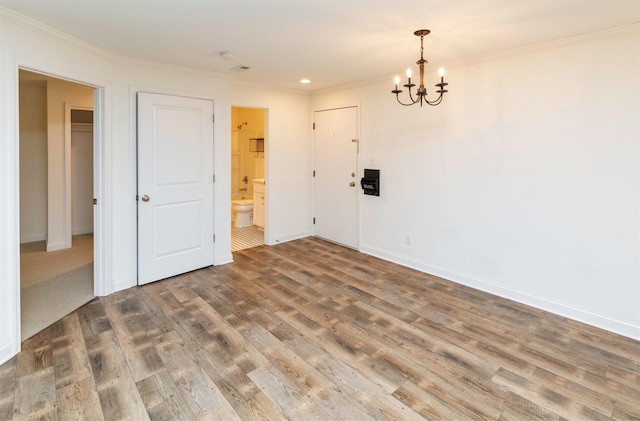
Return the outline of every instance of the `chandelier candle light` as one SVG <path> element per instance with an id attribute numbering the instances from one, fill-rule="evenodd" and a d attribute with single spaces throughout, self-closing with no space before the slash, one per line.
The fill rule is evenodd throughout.
<path id="1" fill-rule="evenodd" d="M 421 58 L 415 63 L 419 65 L 420 75 L 420 84 L 416 92 L 417 98 L 414 99 L 411 89 L 417 85 L 411 83 L 411 78 L 412 74 L 411 69 L 408 69 L 406 74 L 408 79 L 407 84 L 402 85 L 408 89 L 410 103 L 405 103 L 400 100 L 399 95 L 403 91 L 398 89 L 398 85 L 400 81 L 399 75 L 395 77 L 395 89 L 390 92 L 396 95 L 397 100 L 401 105 L 408 106 L 419 103 L 421 107 L 423 103 L 434 106 L 440 104 L 443 98 L 443 93 L 449 92 L 443 88 L 449 84 L 444 82 L 444 69 L 440 68 L 439 74 L 441 82 L 434 85 L 439 89 L 435 92 L 440 95 L 435 100 L 431 101 L 426 99 L 427 92 L 424 83 L 424 65 L 428 63 L 423 56 L 423 38 L 431 32 L 427 29 L 422 29 L 414 32 L 415 35 L 420 37 L 421 47 L 420 52 Z"/>

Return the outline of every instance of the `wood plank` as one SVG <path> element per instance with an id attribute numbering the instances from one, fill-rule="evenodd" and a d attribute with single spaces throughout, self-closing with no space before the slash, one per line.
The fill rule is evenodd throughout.
<path id="1" fill-rule="evenodd" d="M 285 419 L 298 420 L 332 420 L 331 416 L 323 411 L 312 399 L 307 396 L 286 376 L 273 367 L 269 366 L 259 368 L 249 373 L 248 375 L 254 383 L 258 386 L 274 405 L 276 405 Z"/>
<path id="2" fill-rule="evenodd" d="M 392 396 L 393 391 L 388 391 L 381 387 L 373 377 L 370 371 L 362 367 L 359 369 L 328 347 L 326 342 L 319 336 L 308 337 L 294 336 L 286 340 L 287 346 L 321 373 L 354 401 L 366 408 L 372 419 L 406 419 L 418 420 L 423 419 L 420 415 Z M 292 324 L 297 325 L 295 319 L 291 319 Z"/>
<path id="3" fill-rule="evenodd" d="M 12 418 L 17 378 L 16 373 L 17 360 L 19 356 L 14 357 L 0 366 L 0 419 L 4 420 L 8 420 Z"/>
<path id="4" fill-rule="evenodd" d="M 112 329 L 110 321 L 104 310 L 103 303 L 100 298 L 95 298 L 95 299 L 86 304 L 77 310 L 76 309 L 84 338 L 90 338 L 98 336 L 99 334 Z"/>
<path id="5" fill-rule="evenodd" d="M 13 417 L 14 420 L 30 420 L 34 419 L 43 420 L 57 420 L 57 403 L 54 368 L 51 366 L 47 368 L 21 377 L 17 381 L 15 395 Z"/>
<path id="6" fill-rule="evenodd" d="M 15 376 L 20 377 L 40 371 L 52 366 L 51 333 L 49 329 L 45 329 L 27 340 L 22 345 L 22 352 L 18 354 L 16 362 L 17 362 Z"/>
<path id="7" fill-rule="evenodd" d="M 611 413 L 604 414 L 584 405 L 580 402 L 573 401 L 567 394 L 565 388 L 558 388 L 551 385 L 537 383 L 519 376 L 506 370 L 500 369 L 494 377 L 492 381 L 497 384 L 508 388 L 524 398 L 563 417 L 570 419 L 578 415 L 582 419 L 586 420 L 589 419 L 600 420 L 611 419 Z"/>
<path id="8" fill-rule="evenodd" d="M 93 377 L 86 378 L 65 386 L 57 390 L 57 398 L 58 404 L 57 409 L 59 420 L 81 420 L 94 421 L 104 420 L 99 397 L 95 385 Z"/>
<path id="9" fill-rule="evenodd" d="M 85 343 L 79 321 L 78 313 L 74 312 L 55 323 L 50 329 L 52 337 L 52 357 L 55 370 L 56 388 L 61 389 L 68 385 L 75 383 L 92 376 L 91 367 Z"/>
<path id="10" fill-rule="evenodd" d="M 218 420 L 230 421 L 240 419 L 236 413 L 215 384 L 197 363 L 179 336 L 173 331 L 155 339 L 158 352 L 185 401 L 187 406 L 197 419 Z"/>
<path id="11" fill-rule="evenodd" d="M 104 306 L 105 313 L 112 322 L 113 329 L 135 383 L 165 369 L 152 340 L 147 333 L 152 324 L 147 315 L 146 305 L 137 294 L 123 295 L 121 300 L 112 300 L 109 304 Z"/>
<path id="12" fill-rule="evenodd" d="M 113 331 L 106 331 L 86 341 L 88 354 L 91 362 L 92 371 L 99 397 L 104 418 L 110 420 L 121 420 L 128 419 L 145 420 L 149 419 L 145 408 L 127 365 L 124 356 Z"/>
<path id="13" fill-rule="evenodd" d="M 241 419 L 247 419 L 252 420 L 256 419 L 263 420 L 267 420 L 278 419 L 282 417 L 281 413 L 278 409 L 264 394 L 258 387 L 248 376 L 249 371 L 237 365 L 224 367 L 216 365 L 214 356 L 219 353 L 206 349 L 198 351 L 196 355 L 199 364 L 219 388 L 222 393 Z"/>
<path id="14" fill-rule="evenodd" d="M 256 326 L 251 331 L 246 333 L 247 337 L 252 339 L 254 344 L 269 360 L 272 366 L 299 388 L 304 395 L 308 397 L 333 420 L 353 420 L 371 418 L 365 409 L 354 403 L 349 403 L 334 384 L 328 380 L 312 366 L 307 363 L 262 327 Z"/>
<path id="15" fill-rule="evenodd" d="M 137 383 L 137 387 L 145 406 L 151 420 L 156 421 L 190 420 L 194 418 L 193 414 L 189 409 L 173 380 L 166 370 L 162 370 L 153 374 Z"/>

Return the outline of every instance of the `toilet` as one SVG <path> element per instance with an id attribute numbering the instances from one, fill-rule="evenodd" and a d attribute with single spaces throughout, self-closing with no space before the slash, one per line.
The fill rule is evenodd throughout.
<path id="1" fill-rule="evenodd" d="M 232 208 L 236 214 L 234 225 L 235 228 L 242 228 L 252 226 L 252 224 L 253 199 L 240 199 L 238 200 L 232 200 Z"/>

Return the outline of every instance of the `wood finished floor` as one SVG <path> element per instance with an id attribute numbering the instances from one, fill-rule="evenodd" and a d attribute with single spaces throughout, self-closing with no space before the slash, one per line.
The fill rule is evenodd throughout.
<path id="1" fill-rule="evenodd" d="M 308 238 L 271 247 L 263 246 L 234 253 L 234 264 L 212 267 L 96 299 L 25 342 L 21 353 L 0 367 L 0 419 L 117 420 L 281 420 L 537 420 L 640 419 L 640 343 L 635 341 L 312 238 Z"/>

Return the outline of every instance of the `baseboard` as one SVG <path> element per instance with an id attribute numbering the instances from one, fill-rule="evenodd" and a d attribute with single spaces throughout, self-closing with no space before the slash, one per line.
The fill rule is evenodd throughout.
<path id="1" fill-rule="evenodd" d="M 312 234 L 310 230 L 306 230 L 304 231 L 276 238 L 274 244 L 269 244 L 267 245 L 272 245 L 286 242 L 308 237 Z"/>
<path id="2" fill-rule="evenodd" d="M 37 235 L 25 236 L 20 238 L 20 242 L 21 244 L 26 243 L 28 243 L 40 241 L 44 241 L 46 240 L 46 236 L 47 235 L 43 234 L 41 235 Z"/>
<path id="3" fill-rule="evenodd" d="M 233 257 L 231 253 L 229 253 L 229 254 L 221 256 L 215 259 L 214 264 L 214 266 L 222 265 L 224 264 L 233 263 Z"/>
<path id="4" fill-rule="evenodd" d="M 127 279 L 123 279 L 116 281 L 114 281 L 113 286 L 113 290 L 108 293 L 107 295 L 109 295 L 115 292 L 124 290 L 133 287 L 137 285 L 137 281 L 130 278 L 125 278 Z"/>
<path id="5" fill-rule="evenodd" d="M 93 227 L 89 227 L 89 228 L 76 229 L 72 230 L 72 235 L 77 235 L 92 234 L 93 232 Z"/>
<path id="6" fill-rule="evenodd" d="M 521 291 L 505 287 L 480 278 L 473 277 L 411 259 L 367 245 L 361 245 L 359 250 L 364 253 L 439 277 L 466 286 L 543 310 L 564 317 L 615 333 L 640 341 L 640 327 L 629 323 L 591 312 Z"/>
<path id="7" fill-rule="evenodd" d="M 42 234 L 38 235 L 24 236 L 20 237 L 20 244 L 41 241 L 46 241 L 46 234 Z M 93 234 L 93 228 L 85 228 L 83 229 L 77 229 L 72 231 L 72 235 L 76 235 Z M 47 251 L 52 251 L 51 249 Z"/>
<path id="8" fill-rule="evenodd" d="M 66 248 L 68 248 L 66 243 L 64 242 L 60 243 L 47 243 L 46 247 L 46 251 L 49 252 L 53 251 L 62 250 Z"/>
<path id="9" fill-rule="evenodd" d="M 17 351 L 14 346 L 15 345 L 12 341 L 0 346 L 0 365 L 4 363 L 10 359 L 18 353 L 19 349 Z"/>

